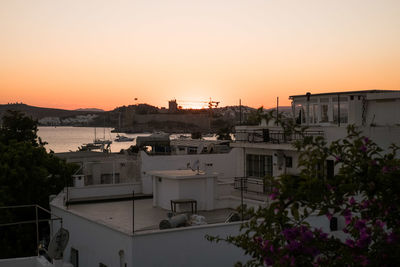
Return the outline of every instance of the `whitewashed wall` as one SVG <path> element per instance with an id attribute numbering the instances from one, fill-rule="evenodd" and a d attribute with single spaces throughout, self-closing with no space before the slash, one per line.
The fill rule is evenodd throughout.
<path id="1" fill-rule="evenodd" d="M 64 261 L 70 262 L 70 257 L 71 247 L 79 251 L 79 266 L 92 267 L 98 267 L 100 262 L 108 266 L 120 266 L 120 260 L 119 251 L 123 250 L 125 254 L 125 261 L 128 266 L 132 266 L 132 236 L 118 231 L 101 224 L 92 221 L 80 216 L 53 206 L 51 206 L 52 213 L 63 218 L 63 227 L 69 231 L 69 241 L 64 253 Z M 55 222 L 55 231 L 57 231 L 57 226 Z"/>
<path id="2" fill-rule="evenodd" d="M 232 245 L 223 242 L 217 243 L 211 243 L 205 239 L 205 234 L 225 236 L 238 234 L 240 223 L 232 223 L 230 224 L 224 224 L 200 226 L 196 227 L 166 230 L 150 234 L 138 234 L 133 237 L 133 257 L 136 266 L 159 267 L 166 266 L 181 266 L 200 267 L 209 266 L 233 266 L 237 261 L 241 261 L 245 262 L 248 258 L 244 254 L 242 250 Z"/>
<path id="3" fill-rule="evenodd" d="M 68 199 L 71 200 L 82 198 L 110 197 L 126 195 L 131 195 L 135 189 L 135 193 L 141 193 L 141 188 L 140 183 L 127 183 L 125 184 L 115 184 L 97 185 L 93 185 L 82 187 L 68 187 Z"/>
<path id="4" fill-rule="evenodd" d="M 372 123 L 378 126 L 392 126 L 400 123 L 400 99 L 381 99 L 368 101 L 366 122 L 368 126 Z"/>
<path id="5" fill-rule="evenodd" d="M 170 209 L 170 201 L 173 199 L 183 199 L 188 198 L 197 200 L 197 210 L 212 210 L 216 207 L 214 205 L 216 186 L 217 188 L 216 177 L 202 177 L 203 175 L 198 176 L 200 177 L 192 177 L 183 179 L 179 179 L 153 176 L 153 205 L 168 210 Z"/>
<path id="6" fill-rule="evenodd" d="M 70 261 L 70 255 L 71 247 L 79 251 L 79 266 L 92 267 L 98 267 L 100 263 L 110 266 L 120 266 L 120 262 L 119 251 L 124 249 L 126 266 L 194 266 L 232 266 L 238 261 L 246 261 L 248 258 L 244 254 L 242 250 L 232 245 L 223 242 L 219 243 L 214 243 L 210 242 L 205 239 L 205 234 L 224 236 L 238 234 L 240 223 L 218 224 L 166 230 L 153 233 L 147 233 L 131 235 L 114 230 L 108 227 L 56 207 L 52 206 L 52 212 L 57 215 L 63 218 L 63 227 L 69 231 L 70 235 L 70 239 L 64 253 L 64 261 Z"/>
<path id="7" fill-rule="evenodd" d="M 204 171 L 205 164 L 210 163 L 214 165 L 210 168 L 210 172 L 218 172 L 218 179 L 231 178 L 238 176 L 237 164 L 241 164 L 241 149 L 234 148 L 229 153 L 213 154 L 204 154 L 182 155 L 151 156 L 142 151 L 141 150 L 140 155 L 142 164 L 141 167 L 141 174 L 143 185 L 143 193 L 152 193 L 152 183 L 151 176 L 147 174 L 149 171 L 160 170 L 168 170 L 187 169 L 188 162 L 192 166 L 198 159 L 200 163 L 200 169 Z"/>
<path id="8" fill-rule="evenodd" d="M 13 258 L 7 259 L 0 259 L 0 267 L 53 267 L 54 265 L 47 261 L 45 258 L 39 257 L 34 256 L 34 257 Z M 65 266 L 71 267 L 66 264 L 63 266 L 67 267 Z"/>

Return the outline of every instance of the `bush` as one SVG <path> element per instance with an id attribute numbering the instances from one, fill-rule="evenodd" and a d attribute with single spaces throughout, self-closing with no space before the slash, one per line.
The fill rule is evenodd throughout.
<path id="1" fill-rule="evenodd" d="M 269 196 L 271 203 L 268 207 L 255 210 L 246 208 L 245 215 L 252 218 L 242 224 L 241 234 L 222 239 L 218 237 L 207 237 L 212 241 L 225 241 L 240 247 L 253 258 L 244 266 L 396 266 L 400 264 L 400 160 L 395 158 L 399 147 L 393 144 L 386 154 L 370 139 L 362 136 L 353 126 L 349 126 L 347 138 L 332 143 L 328 146 L 323 138 L 304 137 L 303 141 L 296 144 L 300 152 L 299 165 L 302 170 L 299 178 L 287 176 L 269 179 L 273 187 Z M 343 218 L 345 222 L 344 228 L 336 232 L 325 233 L 309 224 L 307 220 L 316 215 L 325 216 L 330 220 L 333 216 Z M 328 158 L 334 158 L 339 171 L 334 177 L 326 177 L 323 166 Z"/>

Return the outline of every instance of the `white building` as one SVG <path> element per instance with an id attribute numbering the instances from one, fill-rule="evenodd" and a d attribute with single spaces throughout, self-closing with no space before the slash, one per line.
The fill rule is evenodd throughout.
<path id="1" fill-rule="evenodd" d="M 207 174 L 190 170 L 176 170 L 172 171 L 153 171 L 153 196 L 139 193 L 140 189 L 128 184 L 103 185 L 69 188 L 69 197 L 66 203 L 66 193 L 62 192 L 50 202 L 52 213 L 63 218 L 63 227 L 69 231 L 70 237 L 64 256 L 64 261 L 69 261 L 75 266 L 225 266 L 232 266 L 238 261 L 246 261 L 246 256 L 238 247 L 224 243 L 211 243 L 205 239 L 206 234 L 223 236 L 238 234 L 240 222 L 226 222 L 234 210 L 228 207 L 218 207 L 217 200 L 216 184 L 217 174 Z M 159 230 L 160 222 L 167 219 L 173 199 L 187 201 L 188 197 L 198 205 L 193 212 L 205 218 L 196 224 L 196 217 L 192 218 L 191 226 Z M 178 204 L 175 210 L 181 212 L 185 210 L 190 213 L 191 209 L 184 204 Z M 135 197 L 126 198 L 135 188 Z"/>
<path id="2" fill-rule="evenodd" d="M 176 143 L 171 151 L 165 155 L 140 152 L 140 182 L 96 185 L 68 188 L 68 194 L 62 191 L 51 203 L 51 209 L 53 213 L 63 218 L 63 226 L 70 231 L 70 240 L 63 259 L 77 266 L 232 266 L 237 260 L 246 261 L 246 257 L 240 249 L 225 243 L 210 243 L 203 237 L 207 234 L 224 236 L 239 233 L 240 222 L 227 222 L 236 207 L 243 203 L 251 206 L 268 205 L 267 190 L 262 179 L 267 175 L 276 176 L 283 174 L 298 174 L 298 152 L 292 145 L 292 141 L 301 137 L 294 135 L 285 135 L 282 128 L 271 123 L 260 126 L 236 126 L 236 140 L 230 143 L 230 150 L 210 152 L 208 145 L 195 144 L 191 141 Z M 292 96 L 293 118 L 302 126 L 307 126 L 306 135 L 323 136 L 329 142 L 346 137 L 346 125 L 355 124 L 364 134 L 386 150 L 391 143 L 400 143 L 400 91 L 369 90 L 363 91 L 317 94 L 311 94 Z M 195 201 L 198 214 L 205 217 L 206 224 L 160 230 L 159 225 L 161 221 L 166 219 L 168 212 L 190 212 Z M 315 216 L 309 220 L 315 226 L 320 227 L 326 232 L 331 232 L 329 220 L 324 216 Z M 327 160 L 326 165 L 326 175 L 334 175 L 334 160 Z M 180 200 L 188 203 L 172 206 L 171 200 Z M 338 225 L 339 230 L 343 222 L 339 220 Z M 135 198 L 130 194 L 135 190 Z"/>
<path id="3" fill-rule="evenodd" d="M 306 135 L 323 136 L 328 143 L 343 138 L 347 136 L 347 126 L 352 123 L 361 130 L 363 135 L 368 137 L 385 150 L 393 143 L 400 144 L 400 91 L 369 90 L 360 91 L 314 94 L 310 94 L 291 96 L 293 113 L 292 118 L 301 126 L 307 126 Z M 285 136 L 282 128 L 277 126 L 273 120 L 269 125 L 259 126 L 236 126 L 236 141 L 230 144 L 232 148 L 242 148 L 242 169 L 237 176 L 260 178 L 267 176 L 278 176 L 286 173 L 295 175 L 299 173 L 298 164 L 298 153 L 292 145 L 292 141 L 297 140 L 302 137 L 295 135 Z M 334 169 L 333 160 L 327 160 L 326 167 L 327 175 L 333 175 Z"/>

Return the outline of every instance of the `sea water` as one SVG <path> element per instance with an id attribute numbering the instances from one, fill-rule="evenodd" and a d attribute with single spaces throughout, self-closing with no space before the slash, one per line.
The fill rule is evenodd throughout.
<path id="1" fill-rule="evenodd" d="M 48 143 L 44 147 L 49 151 L 51 150 L 57 153 L 62 152 L 77 151 L 79 147 L 85 144 L 94 142 L 95 137 L 101 139 L 112 140 L 111 149 L 112 152 L 118 152 L 122 149 L 126 149 L 131 146 L 136 144 L 136 136 L 148 136 L 149 134 L 142 133 L 136 134 L 122 134 L 128 137 L 135 137 L 134 141 L 128 142 L 115 142 L 114 140 L 118 134 L 110 131 L 114 128 L 104 128 L 82 127 L 53 127 L 39 126 L 38 129 L 38 135 L 43 141 Z"/>

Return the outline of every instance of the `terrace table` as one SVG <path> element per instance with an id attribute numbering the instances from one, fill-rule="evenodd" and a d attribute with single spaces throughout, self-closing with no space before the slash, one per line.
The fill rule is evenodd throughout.
<path id="1" fill-rule="evenodd" d="M 191 204 L 192 215 L 193 214 L 197 213 L 197 201 L 193 199 L 173 199 L 175 200 L 171 200 L 171 211 L 174 213 L 176 213 L 176 204 Z"/>

